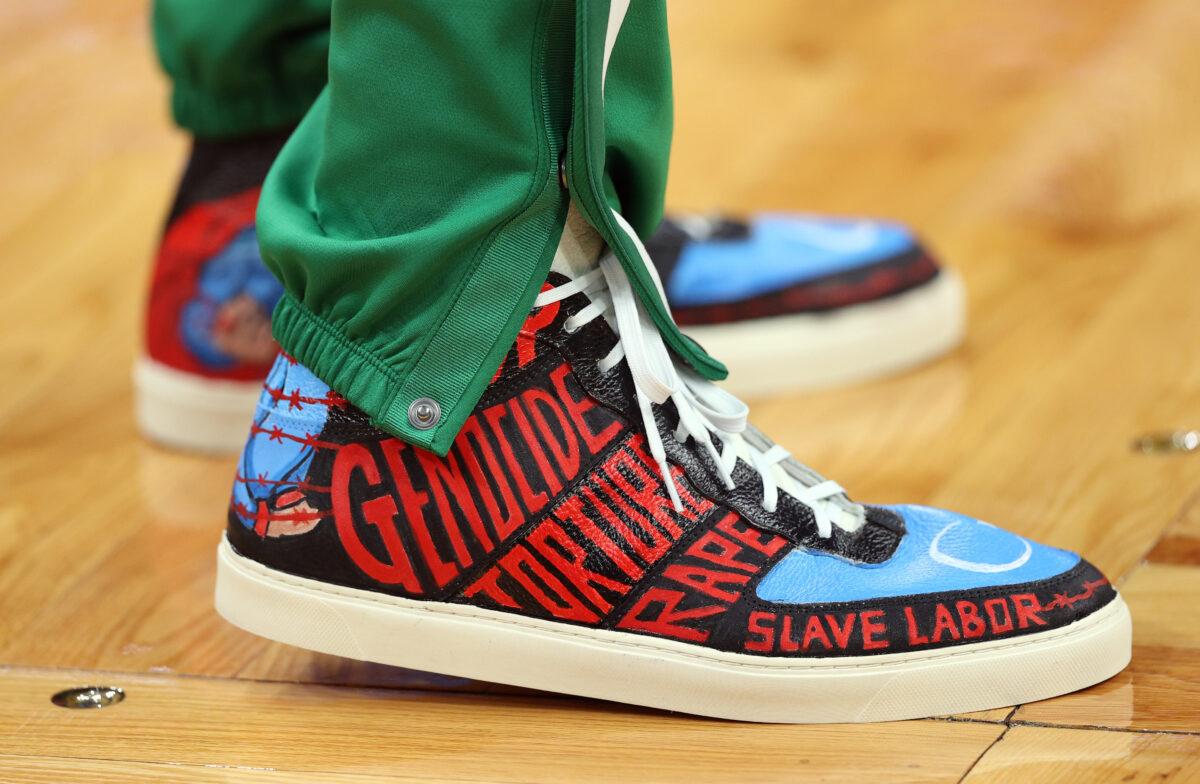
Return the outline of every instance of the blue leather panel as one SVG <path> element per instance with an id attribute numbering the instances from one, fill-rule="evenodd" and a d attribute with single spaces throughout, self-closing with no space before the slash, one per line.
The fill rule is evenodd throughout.
<path id="1" fill-rule="evenodd" d="M 888 507 L 903 517 L 908 530 L 893 556 L 885 563 L 868 565 L 852 563 L 842 558 L 798 548 L 776 565 L 757 587 L 759 599 L 778 603 L 799 604 L 836 602 L 974 589 L 1028 582 L 1052 577 L 1073 568 L 1081 559 L 1076 554 L 1035 543 L 991 525 L 957 513 L 921 506 Z"/>
<path id="2" fill-rule="evenodd" d="M 902 225 L 880 221 L 832 218 L 789 214 L 767 214 L 754 219 L 749 237 L 735 240 L 690 241 L 684 248 L 666 287 L 672 306 L 683 307 L 732 302 L 780 290 L 796 284 L 870 264 L 913 249 L 917 243 L 912 233 Z"/>

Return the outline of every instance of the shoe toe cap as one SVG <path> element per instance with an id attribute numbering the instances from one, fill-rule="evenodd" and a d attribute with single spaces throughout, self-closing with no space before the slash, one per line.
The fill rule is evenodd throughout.
<path id="1" fill-rule="evenodd" d="M 826 553 L 799 548 L 786 555 L 757 586 L 757 598 L 767 615 L 789 618 L 790 629 L 805 629 L 803 640 L 827 619 L 861 619 L 862 636 L 849 636 L 840 650 L 797 642 L 789 650 L 801 653 L 854 655 L 901 652 L 995 640 L 1065 627 L 1107 605 L 1118 595 L 1102 573 L 1077 554 L 1044 545 L 964 515 L 927 507 L 901 506 L 890 509 L 904 520 L 906 532 L 890 558 L 877 564 L 858 563 Z"/>
<path id="2" fill-rule="evenodd" d="M 1090 575 L 1090 579 L 1103 579 L 1099 572 L 1075 553 L 1043 545 L 983 521 L 950 511 L 920 506 L 897 506 L 889 508 L 903 519 L 906 531 L 893 555 L 880 564 L 860 564 L 813 550 L 796 549 L 777 565 L 758 586 L 758 597 L 765 601 L 788 604 L 821 604 L 886 600 L 928 595 L 1009 594 L 1022 590 L 1050 586 L 1057 581 L 1069 582 L 1077 576 Z"/>

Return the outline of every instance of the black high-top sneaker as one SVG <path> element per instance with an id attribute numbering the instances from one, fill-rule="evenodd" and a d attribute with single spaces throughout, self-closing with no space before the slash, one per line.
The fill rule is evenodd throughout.
<path id="1" fill-rule="evenodd" d="M 1120 671 L 1130 658 L 1130 619 L 1125 604 L 1103 575 L 1078 555 L 1039 544 L 960 514 L 918 506 L 861 506 L 746 423 L 746 407 L 732 396 L 676 367 L 615 258 L 576 270 L 557 263 L 508 356 L 445 458 L 390 437 L 303 366 L 281 354 L 268 376 L 241 461 L 218 561 L 217 608 L 228 620 L 259 635 L 325 653 L 453 675 L 717 717 L 782 723 L 889 720 L 984 709 L 1046 698 L 1094 684 Z"/>
<path id="2" fill-rule="evenodd" d="M 727 217 L 682 214 L 666 218 L 646 244 L 661 277 L 672 314 L 684 331 L 726 362 L 731 374 L 724 387 L 740 396 L 760 396 L 866 380 L 908 369 L 946 354 L 961 342 L 965 330 L 965 290 L 955 270 L 941 265 L 909 227 L 895 222 L 860 218 L 841 218 L 795 213 L 758 214 L 746 222 Z"/>
<path id="3" fill-rule="evenodd" d="M 270 329 L 271 312 L 284 290 L 261 261 L 255 227 L 255 212 L 263 179 L 288 134 L 281 133 L 237 140 L 196 140 L 169 216 L 157 257 L 146 307 L 144 351 L 134 370 L 137 421 L 143 434 L 156 442 L 191 450 L 235 453 L 241 447 L 263 380 L 278 350 Z"/>

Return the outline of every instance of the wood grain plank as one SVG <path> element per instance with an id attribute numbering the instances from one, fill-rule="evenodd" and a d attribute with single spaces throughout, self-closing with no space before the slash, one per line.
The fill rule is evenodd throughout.
<path id="1" fill-rule="evenodd" d="M 125 784 L 129 782 L 153 782 L 157 784 L 203 784 L 209 782 L 224 784 L 314 784 L 314 774 L 281 770 L 237 768 L 221 765 L 208 766 L 46 757 L 25 757 L 0 755 L 0 769 L 7 784 L 60 784 L 71 781 L 85 781 L 89 784 Z M 320 773 L 321 784 L 378 784 L 382 782 L 400 782 L 421 781 L 396 773 L 385 775 Z"/>
<path id="2" fill-rule="evenodd" d="M 700 719 L 597 702 L 324 687 L 195 678 L 105 675 L 86 671 L 8 670 L 0 672 L 6 699 L 0 702 L 0 754 L 251 768 L 311 773 L 397 775 L 417 780 L 560 782 L 565 781 L 794 781 L 800 772 L 807 779 L 852 781 L 872 774 L 895 781 L 947 780 L 959 777 L 1003 729 L 1000 725 L 976 722 L 916 721 L 880 725 L 869 730 L 853 725 L 798 726 L 750 724 Z M 121 704 L 98 711 L 65 710 L 49 703 L 50 693 L 99 678 L 122 686 L 128 695 Z"/>
<path id="3" fill-rule="evenodd" d="M 1024 784 L 1031 781 L 1134 782 L 1165 781 L 1182 783 L 1200 781 L 1200 736 L 1130 733 L 1053 728 L 1015 727 L 986 753 L 965 779 L 964 784 Z"/>

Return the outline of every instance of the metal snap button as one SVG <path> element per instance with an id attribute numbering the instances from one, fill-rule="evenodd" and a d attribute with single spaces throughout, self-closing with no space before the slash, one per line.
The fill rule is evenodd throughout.
<path id="1" fill-rule="evenodd" d="M 121 702 L 125 697 L 124 691 L 120 687 L 100 686 L 86 686 L 60 691 L 51 697 L 52 703 L 60 707 L 75 709 L 99 709 Z"/>
<path id="2" fill-rule="evenodd" d="M 1200 452 L 1200 431 L 1193 430 L 1187 431 L 1180 430 L 1148 433 L 1136 439 L 1132 446 L 1135 451 L 1148 454 L 1172 454 Z"/>
<path id="3" fill-rule="evenodd" d="M 408 411 L 408 418 L 411 426 L 419 430 L 428 430 L 435 426 L 440 419 L 441 415 L 440 405 L 431 398 L 424 397 L 414 400 L 410 405 Z"/>

